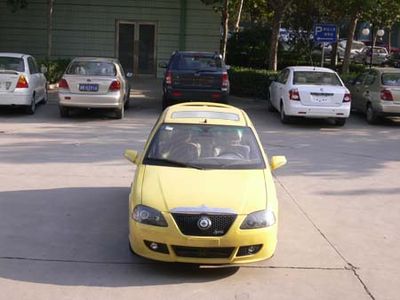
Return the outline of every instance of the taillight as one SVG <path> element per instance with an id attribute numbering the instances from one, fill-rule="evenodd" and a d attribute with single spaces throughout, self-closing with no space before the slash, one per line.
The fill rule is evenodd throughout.
<path id="1" fill-rule="evenodd" d="M 172 76 L 172 72 L 170 71 L 169 70 L 166 74 L 165 79 L 165 83 L 168 85 L 172 85 L 172 80 L 173 82 Z"/>
<path id="2" fill-rule="evenodd" d="M 292 100 L 296 101 L 300 101 L 300 95 L 298 89 L 293 89 L 289 90 L 289 99 Z"/>
<path id="3" fill-rule="evenodd" d="M 343 102 L 351 102 L 351 94 L 349 93 L 345 93 L 343 98 Z"/>
<path id="4" fill-rule="evenodd" d="M 116 91 L 120 90 L 121 86 L 121 85 L 120 81 L 116 80 L 114 80 L 110 85 L 109 90 L 112 91 Z"/>
<path id="5" fill-rule="evenodd" d="M 29 85 L 24 75 L 20 75 L 18 79 L 18 81 L 16 87 L 17 88 L 28 88 L 29 86 Z"/>
<path id="6" fill-rule="evenodd" d="M 393 96 L 390 90 L 386 89 L 382 89 L 384 90 L 381 90 L 380 95 L 381 100 L 388 101 L 393 101 Z"/>
<path id="7" fill-rule="evenodd" d="M 229 80 L 227 72 L 224 72 L 222 75 L 222 88 L 227 88 L 229 85 Z"/>
<path id="8" fill-rule="evenodd" d="M 66 80 L 65 79 L 61 79 L 58 84 L 58 87 L 62 89 L 69 89 L 69 86 Z"/>

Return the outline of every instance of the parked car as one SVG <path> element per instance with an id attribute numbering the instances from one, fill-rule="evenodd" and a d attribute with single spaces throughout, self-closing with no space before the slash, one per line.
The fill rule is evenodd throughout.
<path id="1" fill-rule="evenodd" d="M 353 40 L 351 49 L 350 50 L 350 59 L 353 59 L 355 55 L 357 55 L 365 46 L 364 42 Z M 342 61 L 344 58 L 347 42 L 346 38 L 338 41 L 337 50 L 337 57 L 339 61 Z M 326 59 L 330 59 L 332 50 L 332 44 L 327 44 L 325 45 L 324 46 L 324 58 Z M 317 55 L 321 55 L 321 51 L 322 47 L 320 44 L 319 49 L 313 50 L 313 54 Z"/>
<path id="2" fill-rule="evenodd" d="M 68 117 L 72 108 L 104 108 L 114 110 L 116 118 L 121 119 L 124 115 L 124 111 L 129 105 L 130 87 L 121 65 L 117 59 L 113 58 L 78 57 L 72 60 L 59 82 L 59 108 L 61 117 Z"/>
<path id="3" fill-rule="evenodd" d="M 318 118 L 333 118 L 338 126 L 343 126 L 350 113 L 350 108 L 351 96 L 349 91 L 345 86 L 337 73 L 330 69 L 317 67 L 305 67 L 295 66 L 286 68 L 282 70 L 276 80 L 272 82 L 269 88 L 269 93 L 267 101 L 268 110 L 272 111 L 276 110 L 280 112 L 280 118 L 282 123 L 287 123 L 292 121 L 293 117 Z"/>
<path id="4" fill-rule="evenodd" d="M 43 73 L 47 70 L 43 66 L 40 70 L 37 64 L 35 58 L 30 55 L 15 53 L 0 53 L 0 105 L 15 106 L 24 106 L 28 114 L 35 114 L 36 106 L 39 102 L 46 103 L 48 98 L 47 91 L 47 80 Z"/>
<path id="5" fill-rule="evenodd" d="M 267 259 L 273 255 L 277 244 L 278 207 L 274 182 L 271 172 L 286 163 L 285 156 L 273 156 L 269 162 L 250 119 L 243 110 L 225 104 L 200 102 L 178 104 L 170 107 L 163 112 L 151 133 L 144 150 L 141 154 L 133 150 L 125 150 L 126 158 L 137 165 L 136 172 L 129 198 L 129 241 L 132 251 L 141 256 L 156 260 L 178 262 L 214 264 L 226 264 L 247 263 Z"/>
<path id="6" fill-rule="evenodd" d="M 393 68 L 373 68 L 358 76 L 349 86 L 353 97 L 352 108 L 365 113 L 366 117 L 368 123 L 373 124 L 377 123 L 381 117 L 390 116 L 400 116 L 400 70 Z"/>
<path id="7" fill-rule="evenodd" d="M 163 109 L 172 104 L 188 101 L 213 101 L 221 103 L 226 103 L 228 98 L 230 88 L 227 68 L 220 54 L 209 52 L 200 52 L 178 51 L 173 53 L 168 63 L 161 63 L 160 66 L 166 68 L 165 76 L 163 82 L 163 96 L 162 105 Z"/>
<path id="8" fill-rule="evenodd" d="M 375 65 L 380 65 L 385 64 L 389 56 L 389 54 L 386 48 L 382 47 L 374 47 L 373 51 L 372 60 L 372 64 Z M 366 46 L 358 53 L 353 57 L 353 61 L 357 63 L 368 64 L 370 64 L 371 58 L 371 48 L 373 47 L 367 46 Z"/>
<path id="9" fill-rule="evenodd" d="M 386 66 L 394 67 L 396 68 L 400 68 L 400 52 L 394 52 L 390 54 L 388 58 L 384 64 Z"/>

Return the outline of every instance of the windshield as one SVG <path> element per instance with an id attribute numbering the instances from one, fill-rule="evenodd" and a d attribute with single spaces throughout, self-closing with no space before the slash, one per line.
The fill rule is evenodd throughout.
<path id="1" fill-rule="evenodd" d="M 383 74 L 382 75 L 382 83 L 383 85 L 392 86 L 400 86 L 400 73 L 385 73 Z"/>
<path id="2" fill-rule="evenodd" d="M 10 57 L 0 57 L 0 71 L 3 70 L 11 70 L 19 72 L 24 72 L 24 63 L 22 58 Z"/>
<path id="3" fill-rule="evenodd" d="M 252 130 L 248 127 L 213 125 L 181 124 L 164 124 L 159 128 L 152 141 L 144 159 L 144 164 L 161 165 L 179 167 L 189 167 L 204 169 L 261 169 L 265 168 L 265 164 L 257 142 Z"/>
<path id="4" fill-rule="evenodd" d="M 324 72 L 312 71 L 295 71 L 294 74 L 293 84 L 302 85 L 323 85 L 342 86 L 342 85 L 338 77 L 335 73 Z"/>
<path id="5" fill-rule="evenodd" d="M 174 60 L 172 65 L 172 69 L 177 70 L 195 70 L 216 71 L 222 68 L 222 61 L 220 57 L 216 55 L 212 56 L 191 54 L 185 54 L 183 55 L 176 56 Z"/>
<path id="6" fill-rule="evenodd" d="M 66 74 L 76 75 L 99 76 L 115 76 L 116 74 L 116 69 L 113 63 L 106 62 L 84 61 L 74 61 L 76 62 L 72 62 L 67 71 Z"/>

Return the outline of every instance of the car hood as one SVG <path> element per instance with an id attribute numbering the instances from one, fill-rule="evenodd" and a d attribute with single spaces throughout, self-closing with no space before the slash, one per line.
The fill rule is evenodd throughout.
<path id="1" fill-rule="evenodd" d="M 192 211 L 225 212 L 230 212 L 238 214 L 247 214 L 251 212 L 261 210 L 266 208 L 267 197 L 264 170 L 201 170 L 186 168 L 182 168 L 147 165 L 144 174 L 142 188 L 142 204 L 152 207 L 165 212 L 188 210 Z"/>

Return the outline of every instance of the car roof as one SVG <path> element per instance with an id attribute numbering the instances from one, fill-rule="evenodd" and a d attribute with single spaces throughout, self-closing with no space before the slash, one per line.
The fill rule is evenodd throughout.
<path id="1" fill-rule="evenodd" d="M 201 56 L 218 56 L 221 55 L 217 52 L 213 52 L 197 51 L 176 51 L 176 54 L 190 55 Z"/>
<path id="2" fill-rule="evenodd" d="M 336 72 L 328 68 L 319 67 L 309 66 L 292 66 L 287 68 L 290 69 L 294 71 L 312 71 L 323 72 L 334 73 Z"/>
<path id="3" fill-rule="evenodd" d="M 31 55 L 20 53 L 3 52 L 0 52 L 0 56 L 3 57 L 10 57 L 21 58 L 25 56 L 31 56 Z"/>
<path id="4" fill-rule="evenodd" d="M 396 68 L 380 67 L 376 67 L 372 68 L 380 72 L 381 73 L 400 73 L 400 69 Z"/>
<path id="5" fill-rule="evenodd" d="M 236 107 L 224 104 L 207 102 L 187 102 L 168 107 L 165 111 L 161 120 L 162 123 L 172 123 L 195 124 L 219 125 L 242 126 L 251 126 L 250 120 L 244 111 Z"/>
<path id="6" fill-rule="evenodd" d="M 107 57 L 76 57 L 71 61 L 89 61 L 106 62 L 110 62 L 117 63 L 118 61 L 118 59 L 117 58 Z"/>

